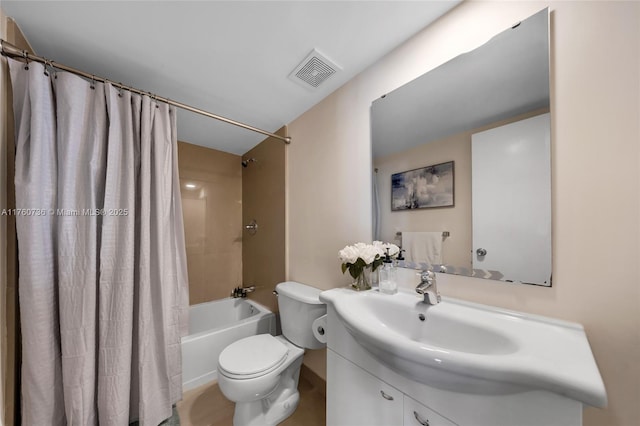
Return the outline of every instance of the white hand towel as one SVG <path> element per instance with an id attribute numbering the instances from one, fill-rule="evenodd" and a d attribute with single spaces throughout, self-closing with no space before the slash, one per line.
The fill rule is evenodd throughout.
<path id="1" fill-rule="evenodd" d="M 402 232 L 402 247 L 405 251 L 405 257 L 407 261 L 418 263 L 425 262 L 431 265 L 438 265 L 442 264 L 442 259 L 441 255 L 442 249 L 442 232 Z"/>

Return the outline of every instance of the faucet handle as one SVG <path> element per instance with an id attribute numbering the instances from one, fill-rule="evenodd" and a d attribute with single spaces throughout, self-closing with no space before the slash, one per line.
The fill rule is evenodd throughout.
<path id="1" fill-rule="evenodd" d="M 427 282 L 433 279 L 435 276 L 434 272 L 430 270 L 426 270 L 421 272 L 420 277 L 422 282 Z"/>
<path id="2" fill-rule="evenodd" d="M 424 296 L 424 302 L 429 304 L 434 305 L 440 302 L 441 298 L 436 285 L 436 278 L 435 273 L 431 270 L 423 270 L 420 275 L 421 281 L 416 288 L 416 292 Z"/>

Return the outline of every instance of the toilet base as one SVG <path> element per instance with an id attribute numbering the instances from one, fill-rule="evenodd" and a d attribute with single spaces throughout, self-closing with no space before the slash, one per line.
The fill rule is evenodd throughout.
<path id="1" fill-rule="evenodd" d="M 298 389 L 298 383 L 302 361 L 302 357 L 298 357 L 282 374 L 281 380 L 273 392 L 266 397 L 260 400 L 248 402 L 237 402 L 235 408 L 233 423 L 234 426 L 274 426 L 281 422 L 291 415 L 296 409 L 298 405 L 300 397 Z"/>

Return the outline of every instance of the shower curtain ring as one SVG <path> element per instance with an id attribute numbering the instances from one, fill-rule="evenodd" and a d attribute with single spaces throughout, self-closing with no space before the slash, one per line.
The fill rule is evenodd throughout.
<path id="1" fill-rule="evenodd" d="M 42 58 L 44 59 L 44 75 L 48 77 L 49 77 L 49 74 L 47 70 L 47 65 L 48 67 L 49 62 L 46 58 Z"/>
<path id="2" fill-rule="evenodd" d="M 22 53 L 24 60 L 25 58 L 26 63 L 24 67 L 25 70 L 29 70 L 29 65 L 28 52 L 25 50 L 23 50 Z"/>
<path id="3" fill-rule="evenodd" d="M 119 86 L 118 95 L 119 97 L 123 97 L 123 85 L 120 81 Z"/>
<path id="4" fill-rule="evenodd" d="M 57 79 L 57 69 L 55 67 L 54 62 L 55 61 L 49 60 L 49 64 L 51 69 L 52 74 L 53 72 L 54 79 Z"/>
<path id="5" fill-rule="evenodd" d="M 95 90 L 95 75 L 92 75 L 91 80 L 90 89 Z"/>

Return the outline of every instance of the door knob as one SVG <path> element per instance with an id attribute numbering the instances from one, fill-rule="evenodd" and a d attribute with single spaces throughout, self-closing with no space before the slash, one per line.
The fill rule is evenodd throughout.
<path id="1" fill-rule="evenodd" d="M 258 229 L 258 225 L 255 219 L 254 219 L 247 225 L 245 225 L 245 230 L 246 228 L 250 235 L 255 235 Z"/>
<path id="2" fill-rule="evenodd" d="M 486 256 L 487 252 L 487 250 L 483 248 L 479 248 L 476 250 L 476 254 L 479 256 Z"/>

